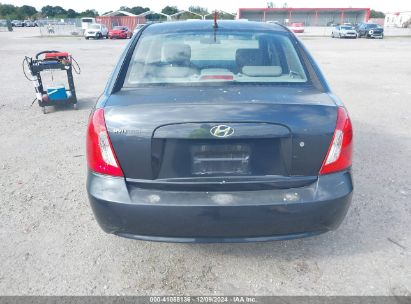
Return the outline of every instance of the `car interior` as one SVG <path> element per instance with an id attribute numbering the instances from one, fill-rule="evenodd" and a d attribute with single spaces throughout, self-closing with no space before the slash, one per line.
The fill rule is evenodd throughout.
<path id="1" fill-rule="evenodd" d="M 150 44 L 140 44 L 140 51 L 136 52 L 129 68 L 128 79 L 128 84 L 149 83 L 197 82 L 235 81 L 240 82 L 306 82 L 306 76 L 300 60 L 292 44 L 283 43 L 274 37 L 267 35 L 258 37 L 255 43 L 255 48 L 233 48 L 231 42 L 211 41 L 205 39 L 193 42 L 188 40 L 180 42 L 168 41 L 161 43 L 161 47 L 150 48 Z M 214 60 L 211 56 L 202 51 L 208 47 L 211 53 L 213 48 L 221 48 L 221 52 L 226 51 L 227 55 Z M 229 48 L 221 45 L 225 43 Z"/>

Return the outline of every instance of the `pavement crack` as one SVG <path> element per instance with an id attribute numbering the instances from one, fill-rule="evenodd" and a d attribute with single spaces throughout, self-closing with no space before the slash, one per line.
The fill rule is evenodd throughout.
<path id="1" fill-rule="evenodd" d="M 394 240 L 389 237 L 388 236 L 387 240 L 401 248 L 405 250 L 407 250 L 407 248 L 398 242 Z"/>

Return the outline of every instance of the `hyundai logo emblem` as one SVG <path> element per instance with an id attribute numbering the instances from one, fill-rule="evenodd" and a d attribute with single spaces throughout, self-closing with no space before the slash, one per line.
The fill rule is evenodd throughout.
<path id="1" fill-rule="evenodd" d="M 212 135 L 216 137 L 223 138 L 224 138 L 228 137 L 234 134 L 234 130 L 232 127 L 225 125 L 217 125 L 210 129 L 211 136 Z"/>

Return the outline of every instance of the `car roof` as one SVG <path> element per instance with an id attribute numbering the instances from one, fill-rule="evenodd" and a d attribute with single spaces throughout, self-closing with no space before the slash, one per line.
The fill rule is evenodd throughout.
<path id="1" fill-rule="evenodd" d="M 151 24 L 146 28 L 145 32 L 154 33 L 167 33 L 171 32 L 205 30 L 210 29 L 211 31 L 214 27 L 214 20 L 199 20 L 197 21 L 181 21 L 171 22 L 157 23 Z M 217 20 L 218 29 L 228 30 L 257 31 L 266 31 L 289 32 L 284 27 L 278 24 L 258 22 L 247 21 L 225 20 Z"/>

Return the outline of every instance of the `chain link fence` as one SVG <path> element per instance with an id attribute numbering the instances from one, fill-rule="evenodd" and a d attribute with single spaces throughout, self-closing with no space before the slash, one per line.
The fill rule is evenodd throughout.
<path id="1" fill-rule="evenodd" d="M 82 27 L 81 19 L 42 19 L 37 21 L 37 23 L 41 36 L 82 36 L 84 31 Z"/>

